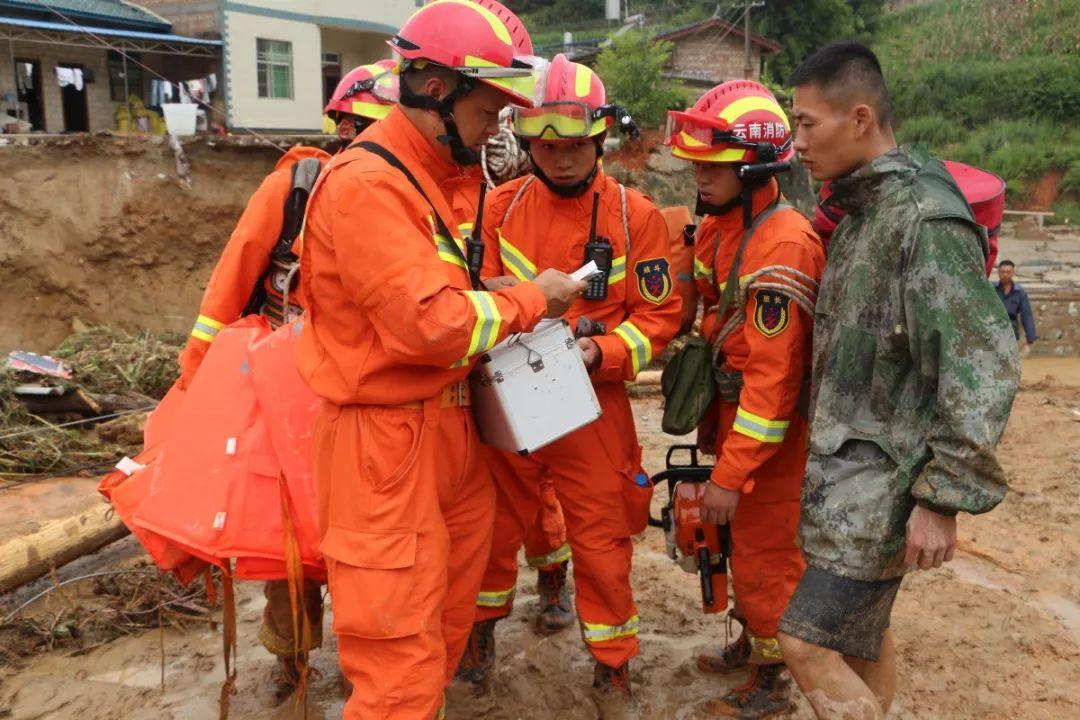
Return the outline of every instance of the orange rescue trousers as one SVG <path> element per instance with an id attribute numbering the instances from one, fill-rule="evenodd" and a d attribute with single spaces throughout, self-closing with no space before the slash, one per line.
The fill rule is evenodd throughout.
<path id="1" fill-rule="evenodd" d="M 543 484 L 551 482 L 565 517 L 567 539 L 572 550 L 576 605 L 583 635 L 591 654 L 602 664 L 617 668 L 638 654 L 638 616 L 629 581 L 633 548 L 631 536 L 645 529 L 652 484 L 639 485 L 634 481 L 641 476 L 641 449 L 637 442 L 631 406 L 622 382 L 597 384 L 596 390 L 604 414 L 601 419 L 526 457 L 503 453 L 504 462 L 493 467 L 497 492 L 497 508 L 492 553 L 477 602 L 477 622 L 510 615 L 517 573 L 517 553 L 528 531 L 535 526 L 542 504 Z"/>
<path id="2" fill-rule="evenodd" d="M 333 611 L 333 631 L 338 635 L 340 664 L 346 677 L 356 688 L 344 708 L 344 720 L 431 720 L 443 705 L 443 689 L 453 676 L 473 623 L 476 598 L 490 546 L 495 494 L 487 469 L 480 459 L 479 442 L 469 407 L 441 407 L 439 397 L 414 406 L 324 405 L 316 422 L 315 475 Z"/>
<path id="3" fill-rule="evenodd" d="M 751 663 L 768 664 L 782 661 L 776 639 L 778 622 L 805 568 L 801 552 L 795 543 L 800 511 L 801 490 L 806 461 L 807 425 L 800 416 L 795 414 L 779 450 L 750 475 L 754 483 L 752 492 L 741 494 L 731 526 L 731 570 L 736 614 L 745 625 L 752 647 Z M 718 451 L 732 430 L 738 407 L 736 403 L 719 402 Z"/>

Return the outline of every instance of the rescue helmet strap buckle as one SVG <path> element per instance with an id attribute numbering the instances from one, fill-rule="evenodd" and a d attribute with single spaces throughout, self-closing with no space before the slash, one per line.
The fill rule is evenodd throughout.
<path id="1" fill-rule="evenodd" d="M 442 100 L 415 92 L 403 78 L 400 84 L 400 95 L 399 102 L 402 106 L 436 112 L 443 123 L 446 132 L 436 138 L 440 144 L 446 145 L 450 150 L 453 161 L 460 166 L 477 165 L 480 161 L 480 155 L 466 147 L 457 128 L 453 113 L 455 102 L 473 90 L 476 86 L 473 80 L 458 72 L 459 82 Z M 404 69 L 411 66 L 407 62 Z"/>

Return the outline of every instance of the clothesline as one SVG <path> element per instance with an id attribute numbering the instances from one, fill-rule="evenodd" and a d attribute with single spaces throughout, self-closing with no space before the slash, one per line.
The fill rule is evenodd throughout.
<path id="1" fill-rule="evenodd" d="M 165 103 L 196 103 L 209 104 L 211 94 L 217 90 L 217 82 L 216 73 L 211 73 L 206 77 L 191 80 L 173 82 L 155 78 L 150 80 L 150 91 L 147 106 L 159 106 Z"/>

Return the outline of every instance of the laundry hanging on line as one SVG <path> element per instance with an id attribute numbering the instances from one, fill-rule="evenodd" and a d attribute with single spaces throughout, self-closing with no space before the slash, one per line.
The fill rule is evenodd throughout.
<path id="1" fill-rule="evenodd" d="M 74 86 L 76 91 L 82 91 L 84 87 L 83 71 L 78 68 L 56 67 L 55 71 L 58 81 L 60 87 Z"/>

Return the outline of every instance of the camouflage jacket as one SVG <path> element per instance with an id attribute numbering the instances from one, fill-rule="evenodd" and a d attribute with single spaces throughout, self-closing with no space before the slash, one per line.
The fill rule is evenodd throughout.
<path id="1" fill-rule="evenodd" d="M 1008 419 L 1019 376 L 1019 357 L 1008 318 L 984 272 L 985 231 L 974 223 L 969 206 L 942 164 L 919 151 L 897 148 L 832 184 L 831 202 L 848 213 L 833 235 L 816 307 L 809 462 L 805 484 L 800 539 L 808 563 L 857 580 L 877 580 L 901 575 L 907 518 L 916 502 L 942 512 L 985 513 L 1006 495 L 1006 479 L 993 451 Z"/>

